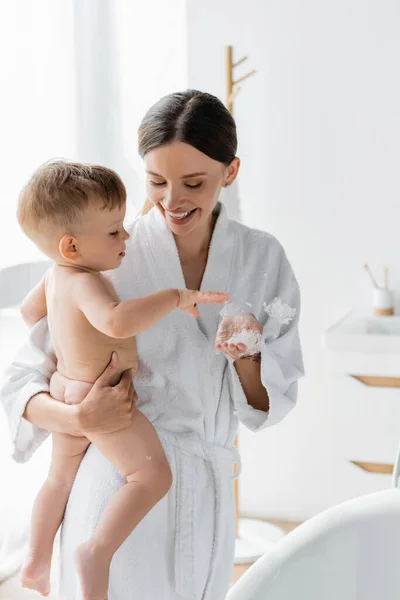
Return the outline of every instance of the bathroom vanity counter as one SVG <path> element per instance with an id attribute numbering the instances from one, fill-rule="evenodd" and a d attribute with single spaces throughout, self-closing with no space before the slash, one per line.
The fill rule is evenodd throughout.
<path id="1" fill-rule="evenodd" d="M 327 352 L 331 369 L 340 372 L 348 372 L 357 371 L 373 375 L 400 377 L 400 316 L 373 316 L 366 311 L 360 310 L 353 310 L 328 329 L 323 335 L 323 345 Z"/>

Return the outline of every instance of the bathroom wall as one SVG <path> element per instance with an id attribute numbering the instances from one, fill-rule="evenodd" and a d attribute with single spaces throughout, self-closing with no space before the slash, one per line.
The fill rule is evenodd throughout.
<path id="1" fill-rule="evenodd" d="M 249 60 L 237 69 L 238 77 L 254 67 L 258 73 L 243 84 L 234 107 L 239 130 L 242 165 L 240 180 L 241 209 L 244 223 L 270 231 L 283 242 L 301 285 L 303 301 L 301 329 L 307 376 L 301 383 L 298 407 L 282 424 L 256 435 L 240 430 L 240 444 L 245 465 L 241 479 L 241 511 L 250 515 L 304 519 L 337 502 L 360 493 L 365 487 L 364 475 L 338 458 L 335 448 L 337 441 L 328 414 L 332 410 L 328 379 L 324 377 L 324 360 L 321 344 L 321 333 L 352 306 L 370 304 L 371 288 L 362 266 L 367 261 L 382 279 L 384 265 L 391 267 L 391 283 L 400 292 L 400 176 L 400 81 L 398 75 L 400 63 L 400 9 L 397 0 L 337 0 L 331 3 L 324 0 L 248 0 L 244 3 L 238 0 L 187 0 L 188 72 L 189 86 L 210 91 L 224 99 L 224 45 L 233 45 L 236 59 L 248 54 Z M 390 484 L 385 476 L 373 484 L 380 488 Z M 354 423 L 354 436 L 359 424 Z"/>

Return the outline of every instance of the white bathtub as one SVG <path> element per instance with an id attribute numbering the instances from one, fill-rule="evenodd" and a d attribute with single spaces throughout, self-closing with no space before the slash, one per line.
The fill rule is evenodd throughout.
<path id="1" fill-rule="evenodd" d="M 400 491 L 396 486 L 399 462 L 397 458 L 393 480 L 394 488 L 358 498 L 334 507 L 307 521 L 276 544 L 273 549 L 257 561 L 230 591 L 226 600 L 400 600 Z"/>

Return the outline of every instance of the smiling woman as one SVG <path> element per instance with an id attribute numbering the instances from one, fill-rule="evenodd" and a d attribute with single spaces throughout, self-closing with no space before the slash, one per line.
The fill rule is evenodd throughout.
<path id="1" fill-rule="evenodd" d="M 164 97 L 149 110 L 139 127 L 139 154 L 145 159 L 147 176 L 147 189 L 148 199 L 143 210 L 144 214 L 154 205 L 161 206 L 172 225 L 181 223 L 171 220 L 183 213 L 197 213 L 196 223 L 191 215 L 184 217 L 184 224 L 191 222 L 196 226 L 199 218 L 210 221 L 212 211 L 216 204 L 222 187 L 226 187 L 235 181 L 240 165 L 240 160 L 236 157 L 237 145 L 237 137 L 235 123 L 231 115 L 215 97 L 209 94 L 202 94 L 194 89 Z M 218 125 L 212 120 L 218 115 Z M 185 235 L 190 230 L 185 228 Z"/>

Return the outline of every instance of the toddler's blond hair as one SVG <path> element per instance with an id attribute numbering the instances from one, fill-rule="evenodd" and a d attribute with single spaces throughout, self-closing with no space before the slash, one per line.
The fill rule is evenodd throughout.
<path id="1" fill-rule="evenodd" d="M 121 208 L 126 201 L 126 189 L 119 175 L 114 171 L 104 166 L 59 160 L 55 160 L 46 163 L 37 169 L 21 192 L 18 203 L 17 216 L 20 226 L 29 237 L 34 237 L 35 233 L 44 232 L 45 226 L 52 225 L 67 228 L 78 222 L 83 212 L 90 206 L 97 206 L 101 209 L 110 211 L 116 208 Z"/>

